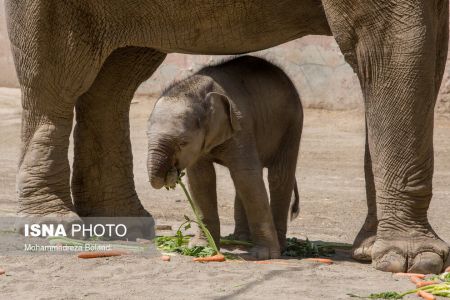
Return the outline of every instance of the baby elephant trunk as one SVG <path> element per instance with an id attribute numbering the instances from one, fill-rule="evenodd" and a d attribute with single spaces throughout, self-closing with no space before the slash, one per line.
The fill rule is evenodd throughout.
<path id="1" fill-rule="evenodd" d="M 153 188 L 157 189 L 161 188 L 167 184 L 166 180 L 168 175 L 173 168 L 174 158 L 174 148 L 167 143 L 159 142 L 149 143 L 147 165 L 149 180 Z"/>

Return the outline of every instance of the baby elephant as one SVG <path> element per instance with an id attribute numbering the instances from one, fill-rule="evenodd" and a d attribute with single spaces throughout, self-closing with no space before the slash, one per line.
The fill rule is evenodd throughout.
<path id="1" fill-rule="evenodd" d="M 235 235 L 241 239 L 251 238 L 254 244 L 251 253 L 258 259 L 276 258 L 280 256 L 280 248 L 284 248 L 290 204 L 293 193 L 297 196 L 292 207 L 291 216 L 297 214 L 299 209 L 295 175 L 296 166 L 303 121 L 303 112 L 299 96 L 292 82 L 280 68 L 260 58 L 248 56 L 242 56 L 215 66 L 206 67 L 184 80 L 171 85 L 158 100 L 150 117 L 148 125 L 149 146 L 148 151 L 148 171 L 151 185 L 157 189 L 175 184 L 178 173 L 186 167 L 190 190 L 203 219 L 218 244 L 220 236 L 220 228 L 217 205 L 216 178 L 213 163 L 221 164 L 229 169 L 236 190 L 235 203 Z M 268 178 L 270 193 L 270 205 L 263 178 L 263 170 L 268 167 Z M 202 235 L 198 234 L 193 244 L 204 242 Z"/>

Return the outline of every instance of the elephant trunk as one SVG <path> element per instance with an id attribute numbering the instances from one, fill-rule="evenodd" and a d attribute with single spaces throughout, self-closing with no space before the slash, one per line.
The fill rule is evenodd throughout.
<path id="1" fill-rule="evenodd" d="M 174 159 L 174 147 L 169 143 L 157 138 L 149 138 L 149 142 L 147 164 L 147 168 L 148 172 L 149 180 L 153 188 L 158 189 L 162 188 L 166 183 L 166 178 L 168 173 L 173 169 Z"/>

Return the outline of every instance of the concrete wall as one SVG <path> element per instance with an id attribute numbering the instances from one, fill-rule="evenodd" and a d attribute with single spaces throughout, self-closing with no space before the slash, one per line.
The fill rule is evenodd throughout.
<path id="1" fill-rule="evenodd" d="M 362 106 L 362 96 L 357 77 L 345 62 L 341 53 L 332 37 L 310 36 L 266 50 L 255 53 L 266 58 L 282 67 L 293 80 L 299 91 L 305 107 L 332 109 L 352 109 Z M 156 94 L 166 85 L 174 80 L 182 78 L 194 72 L 202 66 L 226 58 L 222 56 L 208 56 L 192 55 L 170 54 L 154 75 L 139 88 L 138 93 L 143 94 Z M 3 1 L 0 0 L 0 86 L 17 87 L 18 85 L 11 56 L 10 45 L 7 37 Z M 438 104 L 438 110 L 442 112 L 450 112 L 450 70 L 447 69 Z"/>

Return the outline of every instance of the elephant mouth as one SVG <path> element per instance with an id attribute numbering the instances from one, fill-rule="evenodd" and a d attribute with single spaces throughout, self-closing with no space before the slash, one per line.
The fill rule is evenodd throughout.
<path id="1" fill-rule="evenodd" d="M 158 177 L 160 176 L 156 176 L 151 179 L 150 182 L 153 188 L 157 189 L 161 189 L 162 187 L 166 187 L 167 189 L 171 188 L 175 188 L 176 185 L 178 181 L 178 179 L 181 173 L 181 170 L 177 168 L 175 166 L 171 168 L 170 168 L 164 176 Z"/>

